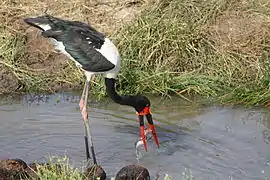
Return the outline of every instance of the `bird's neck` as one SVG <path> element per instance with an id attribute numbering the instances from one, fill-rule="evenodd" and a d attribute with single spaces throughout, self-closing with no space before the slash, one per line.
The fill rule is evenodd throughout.
<path id="1" fill-rule="evenodd" d="M 122 105 L 126 105 L 134 107 L 134 100 L 135 96 L 121 96 L 116 92 L 115 87 L 115 79 L 111 78 L 105 78 L 105 83 L 107 92 L 113 101 L 117 103 Z"/>

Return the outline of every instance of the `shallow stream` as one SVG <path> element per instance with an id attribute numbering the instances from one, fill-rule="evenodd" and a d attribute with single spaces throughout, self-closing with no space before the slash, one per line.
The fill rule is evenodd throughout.
<path id="1" fill-rule="evenodd" d="M 149 142 L 149 152 L 140 157 L 139 163 L 147 168 L 153 178 L 158 171 L 162 180 L 166 172 L 176 180 L 184 179 L 183 174 L 190 171 L 195 180 L 205 179 L 209 180 L 216 179 L 220 180 L 239 179 L 251 180 L 255 179 L 262 180 L 270 179 L 270 114 L 268 109 L 220 107 L 199 107 L 190 105 L 179 99 L 164 100 L 159 98 L 151 98 L 152 104 L 152 111 L 156 126 L 161 148 L 156 150 L 154 143 Z M 20 158 L 28 162 L 36 160 L 42 160 L 49 155 L 68 156 L 73 164 L 78 167 L 82 166 L 85 159 L 84 130 L 81 115 L 78 107 L 79 93 L 61 93 L 53 95 L 44 95 L 40 97 L 28 95 L 13 98 L 9 97 L 0 97 L 0 158 Z M 89 116 L 91 124 L 93 139 L 98 162 L 105 170 L 108 177 L 114 176 L 123 166 L 137 162 L 134 143 L 139 134 L 139 126 L 134 109 L 111 102 L 97 102 L 91 101 L 89 105 Z"/>

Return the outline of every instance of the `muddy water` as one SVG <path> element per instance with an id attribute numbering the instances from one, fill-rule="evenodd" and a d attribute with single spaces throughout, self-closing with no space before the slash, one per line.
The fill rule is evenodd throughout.
<path id="1" fill-rule="evenodd" d="M 153 177 L 159 170 L 161 180 L 166 172 L 176 180 L 184 179 L 182 174 L 190 172 L 197 179 L 217 179 L 221 180 L 236 179 L 270 179 L 270 112 L 266 109 L 257 109 L 209 107 L 196 107 L 183 103 L 180 99 L 166 100 L 152 98 L 153 115 L 157 125 L 157 130 L 161 145 L 161 149 L 155 149 L 153 144 L 149 141 L 149 151 L 140 158 L 139 163 L 148 168 Z M 13 98 L 7 97 L 1 97 L 0 104 L 0 158 L 21 158 L 29 162 L 36 160 L 43 160 L 48 154 L 61 156 L 68 155 L 75 166 L 82 166 L 85 159 L 84 136 L 84 128 L 78 107 L 79 93 L 67 93 L 40 97 L 26 96 Z M 89 115 L 91 122 L 94 144 L 99 164 L 103 166 L 109 176 L 114 176 L 117 171 L 125 165 L 137 162 L 135 152 L 134 143 L 139 133 L 137 118 L 132 108 L 105 102 L 100 103 L 92 101 L 89 105 Z"/>

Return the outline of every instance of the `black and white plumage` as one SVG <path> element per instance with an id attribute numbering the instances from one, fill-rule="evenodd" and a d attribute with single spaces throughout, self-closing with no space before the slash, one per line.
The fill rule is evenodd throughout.
<path id="1" fill-rule="evenodd" d="M 60 19 L 47 14 L 42 16 L 24 19 L 26 23 L 41 30 L 42 36 L 50 39 L 55 46 L 55 48 L 72 60 L 85 72 L 86 80 L 80 102 L 80 107 L 84 121 L 86 133 L 86 141 L 88 137 L 90 140 L 92 153 L 94 156 L 89 124 L 88 126 L 87 102 L 89 87 L 89 83 L 93 74 L 104 74 L 105 78 L 105 83 L 107 92 L 114 102 L 122 105 L 126 105 L 134 107 L 138 114 L 140 121 L 141 134 L 144 128 L 143 117 L 145 115 L 151 127 L 150 127 L 155 136 L 155 131 L 150 110 L 150 100 L 144 96 L 137 95 L 131 96 L 119 96 L 115 90 L 115 80 L 120 70 L 120 56 L 117 48 L 107 37 L 90 26 L 82 22 L 65 20 Z"/>
<path id="2" fill-rule="evenodd" d="M 37 28 L 41 29 L 43 37 L 50 38 L 51 42 L 55 45 L 55 49 L 59 50 L 59 51 L 67 56 L 83 69 L 88 80 L 89 80 L 93 74 L 103 73 L 107 78 L 116 78 L 117 75 L 120 69 L 120 58 L 119 53 L 117 49 L 113 43 L 106 37 L 101 33 L 97 31 L 93 28 L 82 22 L 64 20 L 48 15 L 38 17 L 25 19 L 25 22 Z"/>

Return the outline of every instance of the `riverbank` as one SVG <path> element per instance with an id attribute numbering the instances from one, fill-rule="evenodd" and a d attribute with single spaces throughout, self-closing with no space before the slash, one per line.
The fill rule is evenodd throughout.
<path id="1" fill-rule="evenodd" d="M 266 0 L 255 1 L 218 0 L 189 2 L 191 1 L 167 0 L 154 3 L 150 0 L 142 1 L 109 1 L 105 3 L 92 2 L 88 4 L 81 0 L 70 3 L 59 1 L 54 4 L 46 4 L 42 3 L 38 6 L 33 7 L 33 1 L 29 2 L 26 0 L 22 3 L 8 2 L 1 2 L 1 16 L 4 26 L 0 31 L 1 37 L 1 68 L 0 93 L 27 92 L 51 92 L 82 88 L 84 79 L 82 72 L 75 67 L 66 57 L 55 52 L 45 39 L 40 36 L 37 31 L 26 26 L 21 19 L 28 16 L 38 15 L 48 7 L 48 12 L 59 17 L 79 20 L 91 23 L 94 27 L 108 35 L 118 46 L 122 59 L 122 68 L 118 78 L 118 91 L 122 94 L 140 93 L 165 96 L 178 95 L 186 99 L 195 95 L 221 103 L 225 103 L 268 106 L 270 92 L 269 88 L 270 22 L 269 14 L 270 10 L 270 3 Z M 95 77 L 92 92 L 101 97 L 106 95 L 102 77 Z"/>

